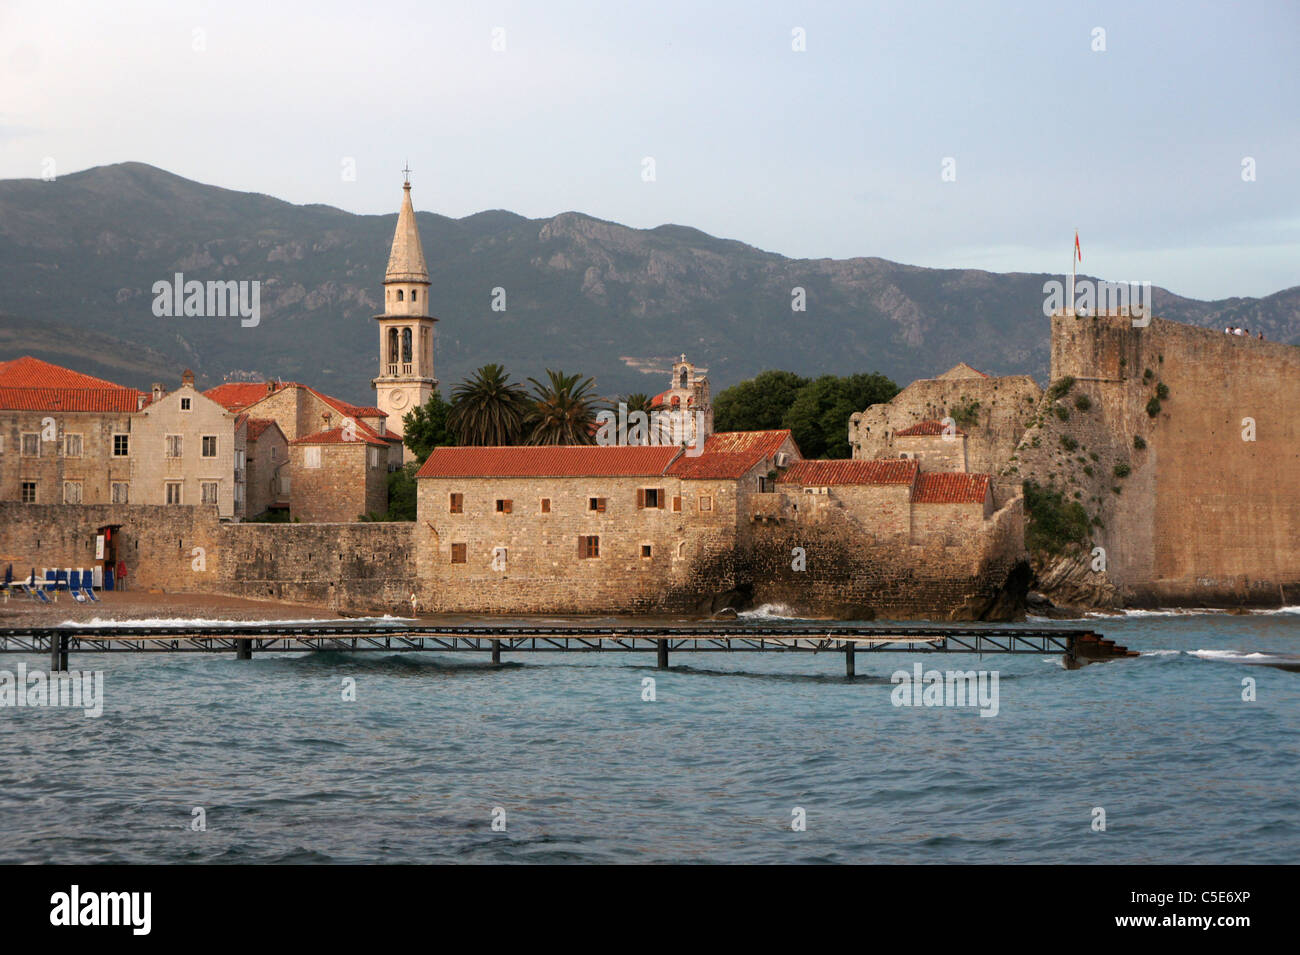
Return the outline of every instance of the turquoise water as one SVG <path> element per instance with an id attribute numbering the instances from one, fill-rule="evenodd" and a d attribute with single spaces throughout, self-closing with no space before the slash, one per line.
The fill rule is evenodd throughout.
<path id="1" fill-rule="evenodd" d="M 674 653 L 671 672 L 655 671 L 653 654 L 529 654 L 493 669 L 485 655 L 368 653 L 261 656 L 245 663 L 225 654 L 73 654 L 72 668 L 105 671 L 105 712 L 98 720 L 65 709 L 0 708 L 0 862 L 862 862 L 1293 863 L 1300 860 L 1300 674 L 1265 663 L 1300 663 L 1300 612 L 1253 616 L 1195 615 L 1102 618 L 1089 623 L 1144 656 L 1066 671 L 1056 657 L 858 653 L 858 680 L 846 682 L 841 654 Z M 928 668 L 998 670 L 999 713 L 983 719 L 976 709 L 895 707 L 889 675 L 918 661 Z M 42 667 L 44 658 L 5 655 L 0 668 Z M 356 702 L 341 701 L 343 677 L 356 679 Z M 1242 679 L 1256 680 L 1256 702 L 1242 702 Z M 655 678 L 657 701 L 642 701 L 644 677 Z M 206 832 L 190 828 L 195 806 L 206 813 Z M 1106 832 L 1092 830 L 1094 807 L 1105 809 Z M 491 830 L 494 808 L 505 809 L 505 832 Z M 796 806 L 805 810 L 806 831 L 791 830 Z"/>

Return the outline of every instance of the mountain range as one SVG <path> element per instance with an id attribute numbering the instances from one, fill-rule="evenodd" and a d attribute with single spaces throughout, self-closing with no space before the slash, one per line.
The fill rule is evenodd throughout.
<path id="1" fill-rule="evenodd" d="M 663 390 L 672 358 L 682 353 L 709 369 L 714 391 L 766 369 L 781 368 L 807 375 L 880 371 L 901 383 L 936 374 L 962 360 L 989 373 L 1029 373 L 1044 381 L 1049 365 L 1048 321 L 1042 312 L 1046 274 L 922 268 L 876 258 L 792 259 L 677 224 L 639 230 L 572 211 L 536 220 L 498 209 L 454 219 L 423 211 L 417 215 L 430 275 L 432 313 L 439 318 L 435 363 L 444 396 L 476 367 L 501 361 L 516 378 L 541 377 L 547 367 L 593 375 L 603 396 Z M 140 388 L 158 380 L 173 386 L 188 366 L 204 388 L 228 380 L 274 378 L 303 381 L 356 403 L 374 401 L 369 382 L 378 370 L 376 314 L 382 311 L 382 282 L 401 196 L 396 185 L 390 215 L 358 215 L 323 205 L 302 205 L 198 183 L 133 161 L 91 169 L 54 180 L 0 180 L 0 359 L 29 354 Z M 1266 297 L 1200 301 L 1153 289 L 1155 313 L 1172 320 L 1213 327 L 1242 324 L 1275 340 L 1300 343 L 1299 285 Z M 180 272 L 188 280 L 259 280 L 262 314 L 256 327 L 242 327 L 239 318 L 160 318 L 153 315 L 153 285 Z M 791 310 L 794 288 L 805 289 L 806 311 Z M 505 290 L 505 311 L 493 307 L 495 289 Z"/>

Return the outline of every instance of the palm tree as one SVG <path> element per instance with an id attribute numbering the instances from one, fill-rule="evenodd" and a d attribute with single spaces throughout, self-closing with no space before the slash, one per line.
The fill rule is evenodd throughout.
<path id="1" fill-rule="evenodd" d="M 525 443 L 532 445 L 590 445 L 595 443 L 595 418 L 599 397 L 592 393 L 595 383 L 594 379 L 576 374 L 570 375 L 547 369 L 548 382 L 544 384 L 533 378 L 529 379 L 534 388 L 532 407 L 526 420 L 528 431 Z"/>
<path id="2" fill-rule="evenodd" d="M 456 435 L 459 445 L 486 446 L 518 444 L 523 434 L 525 419 L 529 411 L 529 400 L 524 387 L 511 382 L 503 366 L 494 363 L 483 366 L 453 390 L 452 405 L 447 417 L 447 428 Z"/>

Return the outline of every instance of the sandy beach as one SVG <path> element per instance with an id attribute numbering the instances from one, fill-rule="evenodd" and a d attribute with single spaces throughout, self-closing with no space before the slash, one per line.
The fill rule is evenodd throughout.
<path id="1" fill-rule="evenodd" d="M 113 620 L 182 619 L 215 619 L 235 621 L 265 620 L 344 619 L 345 615 L 317 606 L 258 600 L 211 594 L 114 591 L 97 593 L 100 602 L 77 602 L 66 592 L 60 593 L 58 601 L 49 604 L 34 602 L 23 595 L 13 595 L 8 602 L 0 602 L 0 627 L 15 627 L 55 625 L 68 621 L 88 621 L 96 618 Z"/>

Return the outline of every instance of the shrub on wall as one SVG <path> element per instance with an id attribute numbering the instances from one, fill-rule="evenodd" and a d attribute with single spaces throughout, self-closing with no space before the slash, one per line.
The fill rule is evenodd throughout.
<path id="1" fill-rule="evenodd" d="M 1079 548 L 1088 541 L 1090 534 L 1090 522 L 1086 511 L 1081 503 L 1065 499 L 1061 491 L 1051 487 L 1044 487 L 1032 481 L 1025 481 L 1024 486 L 1026 513 L 1028 517 L 1025 535 L 1026 545 L 1031 551 L 1053 555 L 1060 555 Z"/>

